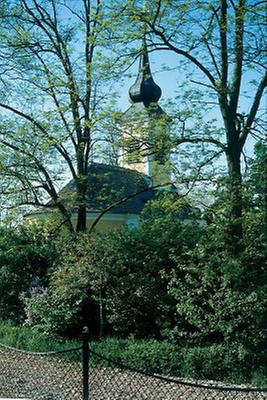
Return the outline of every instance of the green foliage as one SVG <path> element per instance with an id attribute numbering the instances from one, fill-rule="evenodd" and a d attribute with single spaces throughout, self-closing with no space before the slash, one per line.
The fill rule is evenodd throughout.
<path id="1" fill-rule="evenodd" d="M 160 342 L 155 340 L 137 341 L 132 338 L 125 339 L 111 338 L 113 337 L 102 340 L 90 342 L 90 347 L 96 352 L 115 361 L 120 362 L 128 366 L 134 367 L 144 371 L 178 376 L 178 365 L 179 359 L 177 350 L 172 344 L 165 341 Z M 0 323 L 0 342 L 9 346 L 30 351 L 42 352 L 49 351 L 57 351 L 80 346 L 81 340 L 57 340 L 50 335 L 42 333 L 29 327 L 15 325 L 8 321 L 4 323 Z"/>
<path id="2" fill-rule="evenodd" d="M 263 367 L 266 356 L 265 350 L 266 334 L 265 324 L 266 318 L 267 279 L 266 272 L 266 244 L 264 240 L 264 229 L 261 219 L 261 213 L 254 213 L 253 217 L 248 213 L 243 220 L 244 232 L 241 246 L 242 250 L 237 256 L 228 250 L 225 223 L 218 219 L 203 228 L 202 236 L 194 248 L 180 255 L 174 255 L 173 259 L 176 263 L 175 267 L 165 276 L 168 281 L 168 293 L 176 301 L 175 322 L 172 329 L 165 331 L 168 338 L 178 346 L 189 350 L 184 350 L 182 363 L 185 376 L 191 371 L 192 376 L 228 380 L 240 381 L 244 380 L 251 381 Z"/>
<path id="3" fill-rule="evenodd" d="M 52 337 L 46 334 L 26 326 L 16 325 L 11 321 L 0 322 L 0 343 L 16 348 L 24 350 L 39 352 L 54 351 L 64 350 L 73 347 L 77 347 L 82 343 L 78 340 L 66 341 L 59 341 Z"/>
<path id="4" fill-rule="evenodd" d="M 145 340 L 137 340 L 132 337 L 121 339 L 109 337 L 103 340 L 93 342 L 89 345 L 94 351 L 109 359 L 123 364 L 126 366 L 152 373 L 157 373 L 171 376 L 178 376 L 180 359 L 178 349 L 172 344 L 166 341 L 158 341 L 153 339 Z"/>
<path id="5" fill-rule="evenodd" d="M 243 238 L 240 244 L 241 251 L 235 256 L 228 246 L 227 223 L 220 210 L 218 216 L 214 207 L 213 215 L 203 227 L 200 223 L 198 211 L 190 207 L 171 193 L 148 205 L 145 210 L 139 227 L 133 230 L 124 229 L 93 235 L 80 234 L 73 242 L 68 237 L 57 240 L 53 267 L 46 276 L 48 288 L 41 286 L 23 297 L 28 321 L 32 323 L 35 331 L 60 336 L 78 336 L 83 325 L 88 325 L 92 336 L 113 335 L 124 338 L 131 335 L 131 339 L 105 340 L 94 345 L 96 350 L 109 357 L 139 368 L 161 373 L 207 379 L 219 379 L 231 382 L 251 381 L 263 384 L 265 371 L 264 366 L 266 333 L 265 329 L 266 313 L 266 248 L 264 226 L 262 222 L 262 209 L 253 208 L 244 215 L 242 223 L 244 228 Z M 39 251 L 46 248 L 43 238 L 39 243 Z M 134 338 L 151 339 L 136 343 Z M 186 223 L 179 218 L 190 218 L 192 222 Z M 169 339 L 159 342 L 154 339 Z"/>
<path id="6" fill-rule="evenodd" d="M 84 2 L 80 0 L 67 3 L 44 1 L 40 9 L 38 2 L 14 0 L 1 5 L 0 12 L 1 24 L 0 75 L 1 97 L 0 108 L 7 111 L 0 114 L 0 149 L 1 197 L 4 203 L 13 206 L 29 205 L 34 206 L 47 205 L 47 198 L 56 207 L 69 230 L 74 231 L 69 219 L 74 204 L 64 204 L 59 195 L 59 188 L 68 175 L 73 177 L 75 199 L 78 203 L 79 224 L 77 231 L 85 230 L 86 218 L 84 211 L 86 203 L 86 178 L 88 174 L 88 164 L 93 155 L 98 159 L 103 150 L 107 158 L 113 161 L 117 159 L 116 149 L 117 129 L 114 125 L 114 117 L 116 113 L 116 95 L 113 90 L 114 83 L 128 61 L 117 56 L 118 44 L 115 32 L 122 31 L 109 4 L 93 0 Z"/>
<path id="7" fill-rule="evenodd" d="M 47 292 L 41 293 L 31 297 L 23 296 L 24 305 L 27 318 L 26 322 L 36 327 L 37 331 L 47 334 L 58 334 L 67 333 L 68 329 L 72 324 L 75 316 L 78 323 L 77 314 L 79 310 L 79 305 L 82 300 L 77 300 L 70 296 L 67 301 L 66 297 L 61 296 L 55 291 L 48 290 Z"/>
<path id="8" fill-rule="evenodd" d="M 96 341 L 90 342 L 90 346 L 92 350 L 102 355 L 107 358 L 111 359 L 118 362 L 122 362 L 123 357 L 122 356 L 123 353 L 127 347 L 128 343 L 133 339 L 125 339 L 114 337 L 106 337 L 106 338 Z"/>
<path id="9" fill-rule="evenodd" d="M 252 227 L 243 240 L 244 251 L 238 256 L 234 256 L 226 249 L 223 225 L 207 227 L 197 246 L 191 251 L 187 252 L 186 256 L 175 256 L 176 266 L 169 274 L 169 292 L 176 300 L 176 310 L 177 322 L 172 333 L 177 340 L 184 340 L 188 343 L 196 344 L 203 343 L 216 343 L 237 341 L 253 348 L 259 346 L 263 342 L 264 332 L 263 324 L 266 304 L 266 271 L 264 267 L 265 258 L 263 252 L 259 224 L 257 228 L 260 239 L 254 237 Z"/>
<path id="10" fill-rule="evenodd" d="M 162 247 L 158 247 L 156 241 L 153 242 L 151 237 L 141 230 L 130 231 L 121 232 L 120 237 L 117 237 L 120 247 L 118 257 L 113 261 L 110 284 L 107 288 L 107 305 L 108 319 L 116 333 L 124 336 L 130 333 L 139 337 L 158 335 L 160 327 L 169 322 L 168 319 L 164 321 L 160 316 L 168 314 L 168 309 L 170 305 L 170 300 L 166 291 L 166 286 L 162 280 L 160 274 L 160 269 L 163 268 L 162 262 L 166 257 L 163 258 L 164 245 L 162 240 Z"/>
<path id="11" fill-rule="evenodd" d="M 43 279 L 48 269 L 51 267 L 53 258 L 55 255 L 53 245 L 46 235 L 37 228 L 26 226 L 21 226 L 16 229 L 0 227 L 0 291 L 1 295 L 0 300 L 0 319 L 11 319 L 18 320 L 23 318 L 23 305 L 20 296 L 22 292 L 26 292 L 30 289 L 33 279 Z"/>
<path id="12" fill-rule="evenodd" d="M 263 141 L 259 141 L 254 148 L 254 158 L 250 164 L 250 170 L 249 175 L 245 182 L 245 193 L 250 207 L 252 207 L 258 211 L 263 211 L 261 212 L 266 213 L 267 200 L 266 190 L 267 182 L 267 144 Z M 266 214 L 265 216 L 265 223 L 266 221 Z"/>
<path id="13" fill-rule="evenodd" d="M 132 231 L 122 231 L 116 239 L 117 243 L 120 247 L 117 257 L 113 264 L 111 284 L 107 288 L 107 307 L 109 320 L 116 332 L 122 335 L 132 334 L 138 337 L 161 336 L 162 332 L 173 324 L 174 304 L 172 299 L 167 292 L 167 282 L 164 277 L 164 271 L 169 271 L 173 266 L 172 254 L 179 254 L 195 245 L 199 233 L 198 227 L 193 224 L 183 224 L 178 217 L 185 211 L 185 205 L 179 201 L 173 202 L 173 196 L 161 196 L 158 201 L 152 202 L 146 207 L 140 228 Z"/>
<path id="14" fill-rule="evenodd" d="M 100 292 L 102 288 L 106 283 L 106 270 L 111 262 L 106 246 L 107 242 L 103 241 L 106 238 L 96 235 L 90 237 L 84 234 L 80 234 L 75 241 L 58 240 L 57 244 L 57 248 L 60 255 L 55 261 L 55 269 L 48 275 L 49 287 L 48 291 L 38 296 L 34 296 L 29 299 L 25 299 L 26 312 L 35 326 L 42 331 L 51 332 L 58 334 L 71 334 L 75 330 L 80 329 L 84 325 L 89 325 L 94 330 L 98 331 L 99 320 L 96 316 L 98 312 L 100 299 Z"/>
<path id="15" fill-rule="evenodd" d="M 188 249 L 195 245 L 199 234 L 199 229 L 193 224 L 182 224 L 179 218 L 186 209 L 186 205 L 177 201 L 172 203 L 172 195 L 160 198 L 158 202 L 153 203 L 147 207 L 140 227 L 131 231 L 123 229 L 97 235 L 79 235 L 74 243 L 58 242 L 61 254 L 54 271 L 49 277 L 50 285 L 48 293 L 26 300 L 27 313 L 41 329 L 50 330 L 61 334 L 69 330 L 80 328 L 82 324 L 89 325 L 96 335 L 102 334 L 103 328 L 108 332 L 114 332 L 125 337 L 132 334 L 138 337 L 160 337 L 163 330 L 171 327 L 173 323 L 174 304 L 167 291 L 167 283 L 163 276 L 163 271 L 171 269 L 174 265 L 172 254 L 178 254 L 184 249 Z M 170 204 L 168 208 L 165 203 Z"/>
<path id="16" fill-rule="evenodd" d="M 168 376 L 179 376 L 180 370 L 180 359 L 178 349 L 170 343 L 166 341 L 158 341 L 152 339 L 139 341 L 128 339 L 126 347 L 122 354 L 122 361 L 125 365 L 132 366 L 143 371 L 161 374 Z"/>
<path id="17" fill-rule="evenodd" d="M 264 379 L 264 371 L 259 368 L 257 364 L 257 356 L 249 353 L 245 347 L 237 341 L 230 346 L 224 343 L 202 346 L 186 347 L 182 348 L 179 354 L 181 370 L 180 371 L 181 376 L 183 376 L 200 379 L 210 379 L 219 380 L 231 383 L 256 382 L 257 374 L 259 379 L 257 383 L 259 387 L 266 385 L 266 369 Z M 264 360 L 263 354 L 261 355 L 262 361 Z M 261 372 L 261 376 L 257 371 Z"/>

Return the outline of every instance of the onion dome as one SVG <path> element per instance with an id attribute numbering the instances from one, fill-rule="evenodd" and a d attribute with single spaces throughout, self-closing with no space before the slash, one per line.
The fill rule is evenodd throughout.
<path id="1" fill-rule="evenodd" d="M 151 103 L 156 103 L 160 98 L 162 93 L 161 89 L 154 81 L 151 73 L 146 42 L 143 38 L 143 42 L 140 59 L 138 75 L 136 80 L 134 84 L 130 87 L 129 91 L 129 95 L 130 99 L 133 103 L 138 103 L 143 102 L 146 107 Z"/>

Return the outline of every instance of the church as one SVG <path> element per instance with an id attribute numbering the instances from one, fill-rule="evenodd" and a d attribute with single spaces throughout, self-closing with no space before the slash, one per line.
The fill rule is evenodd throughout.
<path id="1" fill-rule="evenodd" d="M 155 82 L 152 76 L 146 43 L 144 38 L 139 61 L 139 66 L 136 80 L 129 90 L 129 97 L 131 105 L 120 119 L 120 136 L 119 161 L 118 165 L 113 165 L 95 162 L 89 163 L 87 183 L 86 222 L 88 232 L 93 227 L 98 231 L 108 230 L 125 225 L 131 229 L 139 225 L 140 215 L 145 205 L 149 201 L 157 198 L 158 194 L 164 191 L 171 191 L 177 194 L 175 186 L 171 183 L 170 152 L 168 148 L 168 138 L 171 120 L 158 103 L 162 93 L 161 89 Z M 72 212 L 71 221 L 74 227 L 77 221 L 76 192 L 76 186 L 74 180 L 70 180 L 59 192 L 59 200 Z M 38 215 L 38 221 L 50 219 L 54 211 L 46 212 L 42 211 L 31 214 L 31 218 Z M 188 218 L 183 211 L 181 218 Z"/>
<path id="2" fill-rule="evenodd" d="M 125 225 L 131 228 L 138 226 L 141 212 L 147 202 L 157 197 L 157 192 L 165 187 L 171 182 L 169 163 L 169 157 L 162 141 L 170 123 L 170 119 L 158 103 L 161 96 L 161 89 L 155 82 L 152 76 L 146 44 L 144 39 L 140 56 L 138 73 L 135 83 L 129 88 L 129 97 L 132 104 L 123 115 L 120 122 L 121 138 L 119 165 L 111 165 L 93 162 L 89 164 L 87 187 L 87 229 L 89 230 L 98 218 L 96 229 L 102 231 Z M 59 198 L 67 208 L 72 208 L 72 222 L 74 226 L 77 220 L 77 208 L 75 208 L 75 183 L 72 179 L 59 193 Z M 45 218 L 45 213 L 37 218 Z"/>

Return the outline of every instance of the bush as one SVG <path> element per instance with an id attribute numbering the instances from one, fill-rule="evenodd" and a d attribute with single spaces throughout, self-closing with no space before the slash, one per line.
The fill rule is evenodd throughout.
<path id="1" fill-rule="evenodd" d="M 59 240 L 57 246 L 60 256 L 55 263 L 53 271 L 49 274 L 48 279 L 49 283 L 48 290 L 28 298 L 24 298 L 25 308 L 27 315 L 37 329 L 41 331 L 63 336 L 72 336 L 81 331 L 84 325 L 89 325 L 91 333 L 99 334 L 99 296 L 99 292 L 106 283 L 106 262 L 108 266 L 110 264 L 105 257 L 108 253 L 102 240 L 102 236 L 87 237 L 89 235 L 79 234 L 74 242 Z"/>
<path id="2" fill-rule="evenodd" d="M 60 242 L 60 258 L 56 261 L 54 270 L 49 279 L 49 288 L 47 296 L 39 296 L 26 300 L 26 311 L 29 316 L 40 329 L 64 335 L 68 332 L 76 332 L 84 325 L 88 325 L 96 337 L 102 336 L 102 333 L 126 337 L 133 335 L 138 338 L 161 338 L 164 329 L 168 329 L 172 326 L 175 304 L 167 289 L 167 282 L 163 276 L 162 271 L 171 269 L 175 264 L 171 257 L 172 253 L 179 253 L 195 245 L 199 232 L 195 226 L 182 224 L 179 220 L 173 220 L 173 215 L 158 216 L 159 209 L 155 209 L 155 218 L 144 220 L 139 228 L 132 230 L 123 229 L 91 236 L 80 234 L 73 243 Z"/>
<path id="3" fill-rule="evenodd" d="M 70 294 L 67 298 L 62 296 L 55 290 L 48 290 L 43 293 L 38 294 L 31 297 L 24 296 L 25 311 L 27 318 L 25 321 L 28 325 L 32 326 L 41 333 L 53 335 L 59 337 L 63 337 L 70 333 L 70 327 L 80 322 L 77 317 L 80 306 L 82 300 L 75 297 Z"/>
<path id="4" fill-rule="evenodd" d="M 108 337 L 99 341 L 95 341 L 90 343 L 90 347 L 96 352 L 106 357 L 118 362 L 122 362 L 123 360 L 123 353 L 125 349 L 128 345 L 128 340 L 126 339 Z"/>
<path id="5" fill-rule="evenodd" d="M 250 383 L 259 387 L 263 387 L 267 385 L 266 368 L 263 363 L 265 354 L 252 354 L 242 345 L 237 342 L 230 346 L 223 344 L 216 344 L 205 346 L 178 347 L 167 341 L 147 340 L 137 340 L 132 338 L 124 339 L 107 338 L 106 340 L 90 343 L 93 350 L 106 357 L 122 363 L 126 366 L 133 367 L 142 371 L 185 379 L 212 380 L 218 380 L 232 384 Z"/>
<path id="6" fill-rule="evenodd" d="M 15 229 L 0 227 L 0 319 L 13 319 L 20 322 L 24 318 L 23 303 L 20 297 L 22 292 L 27 292 L 36 278 L 40 279 L 44 279 L 49 268 L 51 268 L 55 256 L 55 250 L 53 244 L 45 234 L 36 228 L 31 228 L 27 226 L 20 226 Z"/>
<path id="7" fill-rule="evenodd" d="M 103 340 L 90 342 L 90 346 L 93 350 L 106 357 L 129 366 L 137 368 L 144 371 L 168 375 L 178 375 L 178 368 L 177 363 L 179 358 L 173 345 L 165 341 L 159 342 L 155 340 L 143 341 L 137 341 L 132 338 L 127 339 L 107 338 Z M 25 350 L 40 352 L 44 351 L 55 351 L 81 346 L 81 340 L 57 340 L 49 335 L 40 333 L 33 328 L 22 326 L 16 326 L 11 321 L 10 322 L 0 323 L 0 342 L 9 346 Z"/>
<path id="8" fill-rule="evenodd" d="M 173 255 L 173 259 L 176 263 L 175 267 L 167 274 L 169 294 L 176 300 L 176 309 L 177 321 L 175 329 L 178 342 L 182 338 L 192 345 L 203 345 L 211 343 L 236 342 L 241 342 L 250 346 L 261 346 L 264 341 L 264 322 L 266 318 L 266 296 L 267 292 L 266 258 L 266 246 L 261 213 L 254 213 L 253 219 L 248 212 L 243 219 L 244 231 L 239 253 L 233 254 L 227 245 L 226 229 L 227 223 L 217 220 L 203 228 L 202 236 L 195 247 L 185 253 Z"/>
<path id="9" fill-rule="evenodd" d="M 32 328 L 25 326 L 20 326 L 16 325 L 11 321 L 0 322 L 0 343 L 19 349 L 37 352 L 57 351 L 79 346 L 81 345 L 81 341 L 68 341 L 70 340 L 59 341 L 52 337 L 47 335 L 48 334 L 41 333 Z"/>
<path id="10" fill-rule="evenodd" d="M 183 376 L 194 378 L 203 379 L 221 380 L 238 383 L 239 382 L 244 382 L 248 378 L 249 372 L 246 368 L 250 357 L 245 349 L 237 343 L 236 345 L 229 349 L 223 344 L 213 345 L 201 347 L 187 347 L 183 348 L 180 354 L 182 367 L 181 372 Z"/>
<path id="11" fill-rule="evenodd" d="M 232 346 L 228 346 L 224 344 L 216 344 L 208 346 L 198 347 L 200 346 L 182 348 L 180 352 L 181 374 L 186 377 L 201 379 L 206 379 L 219 380 L 234 384 L 251 382 L 252 384 L 256 384 L 263 387 L 267 383 L 266 370 L 263 366 L 264 355 L 262 353 L 261 357 L 262 367 L 259 367 L 258 362 L 259 355 L 249 353 L 247 349 L 241 344 L 237 342 L 232 344 Z"/>
<path id="12" fill-rule="evenodd" d="M 142 341 L 128 340 L 127 346 L 123 352 L 122 360 L 125 364 L 130 366 L 134 366 L 139 369 L 147 372 L 151 372 L 161 374 L 168 376 L 179 376 L 180 372 L 180 359 L 179 354 L 175 346 L 170 343 L 166 341 L 157 341 L 152 339 L 147 341 Z"/>

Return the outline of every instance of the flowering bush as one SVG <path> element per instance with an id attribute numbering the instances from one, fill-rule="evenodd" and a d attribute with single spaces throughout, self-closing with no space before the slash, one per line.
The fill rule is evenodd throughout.
<path id="1" fill-rule="evenodd" d="M 21 298 L 25 305 L 25 313 L 26 317 L 24 321 L 24 325 L 28 325 L 31 326 L 35 324 L 36 324 L 36 316 L 33 312 L 34 309 L 33 304 L 44 300 L 43 297 L 47 295 L 48 295 L 48 287 L 45 287 L 40 284 L 31 287 L 28 292 L 28 295 L 22 294 Z"/>

